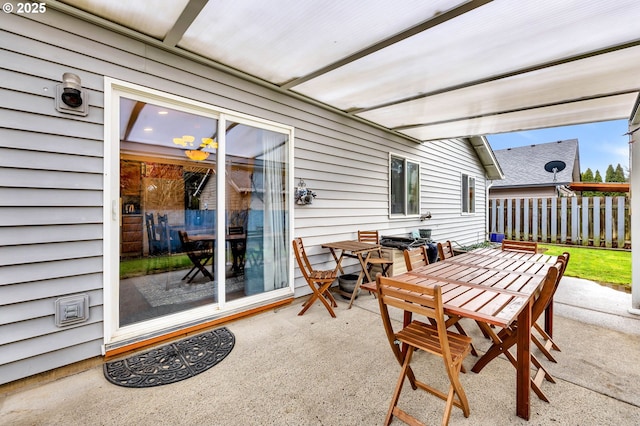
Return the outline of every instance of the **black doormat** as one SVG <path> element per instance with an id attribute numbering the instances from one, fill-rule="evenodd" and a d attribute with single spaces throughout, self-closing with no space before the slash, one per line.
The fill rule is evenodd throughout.
<path id="1" fill-rule="evenodd" d="M 192 377 L 209 369 L 224 359 L 233 349 L 235 342 L 235 337 L 225 326 L 212 331 L 197 335 L 124 359 L 105 363 L 103 368 L 105 377 L 114 384 L 126 387 L 140 388 L 158 386 L 177 382 Z"/>

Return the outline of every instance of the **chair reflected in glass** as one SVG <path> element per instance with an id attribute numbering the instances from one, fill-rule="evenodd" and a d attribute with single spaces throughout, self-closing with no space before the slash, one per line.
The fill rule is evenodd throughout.
<path id="1" fill-rule="evenodd" d="M 185 231 L 180 230 L 178 233 L 183 249 L 191 261 L 193 265 L 192 269 L 181 279 L 191 283 L 199 272 L 206 277 L 213 281 L 215 277 L 207 270 L 205 265 L 213 258 L 213 249 L 214 239 L 208 240 L 191 241 Z"/>
<path id="2" fill-rule="evenodd" d="M 246 237 L 242 238 L 236 238 L 229 238 L 229 242 L 233 259 L 232 268 L 233 273 L 241 273 L 244 271 L 244 267 L 246 250 Z M 228 229 L 229 236 L 240 236 L 240 237 L 245 235 L 243 226 L 230 226 Z"/>
<path id="3" fill-rule="evenodd" d="M 147 236 L 149 251 L 149 255 L 153 256 L 153 255 L 169 253 L 175 253 L 179 249 L 178 239 L 175 231 L 173 231 L 168 223 L 168 214 L 166 213 L 163 215 L 159 213 L 157 215 L 158 220 L 156 225 L 153 212 L 149 213 L 145 213 L 145 219 Z"/>
<path id="4" fill-rule="evenodd" d="M 162 253 L 163 249 L 161 240 L 158 234 L 158 230 L 155 222 L 153 213 L 145 213 L 145 220 L 149 251 L 149 255 L 154 255 Z"/>

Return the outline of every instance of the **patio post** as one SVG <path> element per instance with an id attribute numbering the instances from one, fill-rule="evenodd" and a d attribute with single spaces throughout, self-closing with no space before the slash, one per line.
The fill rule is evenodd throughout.
<path id="1" fill-rule="evenodd" d="M 636 266 L 640 264 L 640 159 L 640 131 L 636 131 L 640 128 L 640 97 L 638 97 L 629 123 L 630 139 L 629 149 L 630 163 L 630 193 L 631 215 L 632 279 L 632 305 L 628 312 L 635 314 L 640 315 L 640 267 Z"/>

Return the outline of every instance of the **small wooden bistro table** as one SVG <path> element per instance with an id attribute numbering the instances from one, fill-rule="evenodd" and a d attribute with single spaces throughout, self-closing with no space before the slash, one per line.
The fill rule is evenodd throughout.
<path id="1" fill-rule="evenodd" d="M 342 241 L 326 243 L 321 246 L 329 249 L 336 263 L 336 270 L 343 274 L 342 262 L 344 257 L 348 257 L 357 258 L 361 266 L 360 272 L 347 309 L 350 309 L 362 283 L 372 281 L 367 269 L 367 262 L 372 252 L 379 250 L 381 246 L 377 244 L 362 242 L 355 240 Z M 335 252 L 339 250 L 339 255 Z"/>

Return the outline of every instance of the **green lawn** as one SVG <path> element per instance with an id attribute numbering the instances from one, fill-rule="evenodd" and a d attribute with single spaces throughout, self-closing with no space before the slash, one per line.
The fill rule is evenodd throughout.
<path id="1" fill-rule="evenodd" d="M 549 245 L 538 245 L 548 249 L 544 254 L 559 255 L 566 251 L 570 254 L 570 260 L 565 275 L 575 277 L 591 280 L 596 282 L 622 285 L 631 288 L 631 251 L 613 250 L 596 248 Z"/>
<path id="2" fill-rule="evenodd" d="M 179 254 L 177 255 L 171 255 L 157 256 L 125 260 L 121 260 L 120 265 L 120 279 L 131 277 L 182 269 L 192 266 L 191 262 L 186 254 Z"/>

